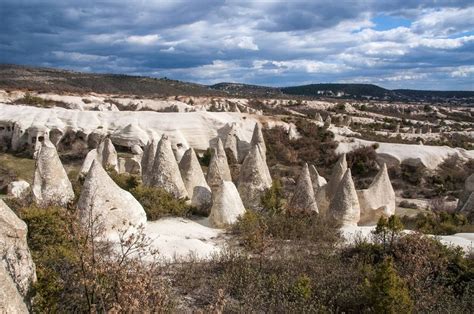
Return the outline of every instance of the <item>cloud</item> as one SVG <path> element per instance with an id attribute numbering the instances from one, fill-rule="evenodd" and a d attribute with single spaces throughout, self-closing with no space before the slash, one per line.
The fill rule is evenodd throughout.
<path id="1" fill-rule="evenodd" d="M 331 1 L 247 1 L 227 0 L 175 1 L 107 0 L 102 1 L 44 0 L 17 1 L 3 0 L 0 12 L 0 62 L 42 65 L 98 72 L 126 73 L 138 75 L 163 76 L 203 83 L 213 83 L 221 80 L 256 84 L 285 85 L 324 82 L 360 81 L 378 83 L 388 87 L 407 87 L 455 89 L 474 89 L 472 71 L 474 43 L 474 6 L 471 1 L 455 0 Z"/>
<path id="2" fill-rule="evenodd" d="M 126 38 L 125 39 L 126 42 L 131 44 L 146 45 L 151 45 L 157 42 L 160 38 L 160 36 L 156 34 L 151 34 L 149 35 L 145 35 L 141 36 L 137 35 L 129 36 Z"/>

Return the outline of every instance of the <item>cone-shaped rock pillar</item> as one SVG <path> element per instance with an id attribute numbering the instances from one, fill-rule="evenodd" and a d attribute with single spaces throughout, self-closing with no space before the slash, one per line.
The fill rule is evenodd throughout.
<path id="1" fill-rule="evenodd" d="M 191 204 L 199 209 L 204 210 L 209 208 L 211 204 L 212 200 L 212 196 L 210 187 L 208 185 L 194 150 L 190 147 L 184 154 L 179 164 L 179 168 L 182 176 L 183 181 L 187 191 L 188 195 L 191 200 Z"/>
<path id="2" fill-rule="evenodd" d="M 288 204 L 288 210 L 292 212 L 302 212 L 309 213 L 314 212 L 318 213 L 319 211 L 316 201 L 312 184 L 308 166 L 309 165 L 305 164 L 302 169 L 296 185 L 295 192 L 290 200 Z"/>
<path id="3" fill-rule="evenodd" d="M 474 174 L 471 174 L 466 180 L 464 189 L 459 199 L 458 206 L 458 210 L 462 212 L 467 214 L 474 213 Z"/>
<path id="4" fill-rule="evenodd" d="M 221 181 L 232 181 L 231 173 L 229 167 L 225 151 L 222 142 L 220 138 L 218 138 L 216 148 L 213 149 L 213 151 L 208 169 L 207 178 L 208 184 L 212 189 L 214 185 L 219 186 Z"/>
<path id="5" fill-rule="evenodd" d="M 334 195 L 339 185 L 339 184 L 343 177 L 347 169 L 347 167 L 346 154 L 343 154 L 339 159 L 335 166 L 333 167 L 332 171 L 331 176 L 327 184 L 326 191 L 329 202 L 330 201 Z"/>
<path id="6" fill-rule="evenodd" d="M 388 173 L 386 165 L 384 164 L 372 182 L 368 189 L 357 191 L 360 205 L 361 215 L 360 224 L 371 224 L 376 223 L 381 216 L 389 217 L 395 213 L 396 202 L 395 195 Z"/>
<path id="7" fill-rule="evenodd" d="M 107 168 L 111 168 L 118 172 L 118 156 L 115 148 L 110 138 L 105 138 L 99 145 L 97 148 L 97 157 L 98 159 L 101 163 L 103 167 Z"/>
<path id="8" fill-rule="evenodd" d="M 212 192 L 212 205 L 209 220 L 210 224 L 215 227 L 220 228 L 230 225 L 236 222 L 239 217 L 245 213 L 245 209 L 237 189 L 232 181 L 221 181 L 219 185 L 213 187 Z"/>
<path id="9" fill-rule="evenodd" d="M 173 153 L 170 141 L 166 135 L 163 135 L 160 141 L 159 141 L 151 174 L 150 175 L 150 180 L 149 185 L 163 189 L 169 193 L 173 194 L 177 198 L 184 198 L 188 196 L 187 192 L 180 173 L 179 168 Z"/>
<path id="10" fill-rule="evenodd" d="M 66 172 L 60 160 L 56 149 L 52 143 L 47 139 L 45 139 L 37 153 L 36 167 L 34 175 L 32 190 L 34 199 L 37 204 L 44 205 L 56 204 L 63 206 L 74 199 L 74 192 Z"/>
<path id="11" fill-rule="evenodd" d="M 225 133 L 224 144 L 224 148 L 226 152 L 226 153 L 230 153 L 232 158 L 235 162 L 239 162 L 238 138 L 237 136 L 236 127 L 235 123 L 228 125 L 228 131 L 226 135 Z"/>
<path id="12" fill-rule="evenodd" d="M 142 173 L 142 180 L 145 185 L 150 185 L 150 179 L 152 172 L 154 162 L 157 149 L 158 145 L 158 144 L 154 139 L 150 141 L 149 141 L 145 147 L 142 157 L 141 161 Z"/>
<path id="13" fill-rule="evenodd" d="M 357 194 L 352 178 L 350 169 L 347 169 L 342 179 L 330 204 L 329 209 L 329 214 L 343 225 L 357 225 L 360 219 L 360 207 Z"/>
<path id="14" fill-rule="evenodd" d="M 242 165 L 238 182 L 238 190 L 245 206 L 247 208 L 257 209 L 261 207 L 261 197 L 264 192 L 271 187 L 272 182 L 269 176 L 269 171 L 267 166 L 262 157 L 262 153 L 259 145 L 254 145 L 246 156 Z"/>
<path id="15" fill-rule="evenodd" d="M 34 263 L 28 247 L 27 238 L 27 226 L 0 198 L 0 313 L 28 313 L 27 305 L 30 301 L 31 295 L 31 286 L 36 280 L 36 273 Z"/>
<path id="16" fill-rule="evenodd" d="M 98 227 L 95 231 L 103 231 L 105 235 L 116 232 L 117 229 L 128 228 L 129 224 L 136 227 L 146 222 L 146 215 L 144 209 L 136 199 L 128 192 L 120 188 L 110 177 L 98 161 L 94 161 L 85 179 L 79 200 L 77 205 L 82 225 L 88 228 Z"/>
<path id="17" fill-rule="evenodd" d="M 256 123 L 254 129 L 251 141 L 251 146 L 259 145 L 260 147 L 261 153 L 262 151 L 263 156 L 266 156 L 266 147 L 262 131 L 260 124 Z"/>

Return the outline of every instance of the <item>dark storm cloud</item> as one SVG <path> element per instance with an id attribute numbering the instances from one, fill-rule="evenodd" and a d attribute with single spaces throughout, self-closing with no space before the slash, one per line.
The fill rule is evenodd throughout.
<path id="1" fill-rule="evenodd" d="M 470 1 L 296 1 L 221 1 L 214 0 L 182 1 L 20 1 L 3 0 L 0 9 L 0 62 L 52 66 L 88 71 L 125 73 L 164 76 L 206 83 L 225 81 L 278 85 L 336 81 L 357 81 L 372 82 L 393 87 L 411 86 L 473 89 L 474 7 Z M 397 16 L 409 21 L 403 25 L 380 26 L 377 32 L 374 22 L 384 23 L 384 16 Z"/>

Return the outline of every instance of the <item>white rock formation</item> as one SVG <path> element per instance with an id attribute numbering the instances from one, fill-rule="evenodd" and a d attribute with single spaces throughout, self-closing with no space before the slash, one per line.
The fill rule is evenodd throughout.
<path id="1" fill-rule="evenodd" d="M 150 180 L 149 185 L 155 187 L 161 188 L 172 194 L 177 198 L 186 198 L 188 195 L 180 173 L 179 168 L 172 150 L 171 143 L 167 136 L 164 134 L 158 144 L 153 166 L 150 176 Z"/>
<path id="2" fill-rule="evenodd" d="M 339 184 L 343 177 L 347 169 L 347 165 L 346 156 L 344 153 L 339 159 L 337 163 L 333 166 L 332 172 L 326 187 L 326 193 L 328 201 L 330 202 L 335 193 L 338 188 Z"/>
<path id="3" fill-rule="evenodd" d="M 371 184 L 367 189 L 357 191 L 360 207 L 360 219 L 359 224 L 375 224 L 382 215 L 388 217 L 395 214 L 396 202 L 395 194 L 389 177 L 386 165 L 384 163 Z"/>
<path id="4" fill-rule="evenodd" d="M 324 213 L 327 209 L 328 205 L 328 202 L 326 198 L 326 192 L 327 182 L 325 178 L 320 175 L 314 165 L 311 165 L 309 168 L 310 175 L 312 183 L 314 193 L 316 201 L 318 205 L 318 208 L 320 213 Z"/>
<path id="5" fill-rule="evenodd" d="M 36 280 L 36 274 L 35 267 L 27 243 L 27 226 L 0 198 L 0 313 L 28 313 L 27 306 L 30 300 L 28 299 L 31 286 Z"/>
<path id="6" fill-rule="evenodd" d="M 232 181 L 231 173 L 227 161 L 227 157 L 221 141 L 219 137 L 217 141 L 216 147 L 212 149 L 212 154 L 210 162 L 208 169 L 207 177 L 206 178 L 209 185 L 212 189 L 214 185 L 219 186 L 221 181 Z"/>
<path id="7" fill-rule="evenodd" d="M 191 204 L 199 209 L 204 210 L 208 209 L 211 205 L 212 199 L 212 195 L 211 190 L 207 183 L 203 172 L 193 148 L 189 148 L 183 156 L 179 164 L 180 172 L 189 197 L 191 200 Z"/>
<path id="8" fill-rule="evenodd" d="M 464 190 L 461 195 L 458 204 L 458 210 L 464 213 L 474 213 L 474 174 L 471 174 L 466 180 Z"/>
<path id="9" fill-rule="evenodd" d="M 323 123 L 323 121 L 322 117 L 320 113 L 316 113 L 315 116 L 315 120 L 318 122 Z"/>
<path id="10" fill-rule="evenodd" d="M 236 222 L 238 218 L 245 213 L 245 209 L 237 189 L 232 181 L 221 181 L 219 185 L 212 188 L 212 205 L 209 218 L 209 222 L 213 227 L 220 228 L 230 225 Z"/>
<path id="11" fill-rule="evenodd" d="M 146 215 L 144 209 L 136 199 L 128 192 L 120 188 L 109 176 L 99 162 L 93 161 L 92 165 L 85 179 L 77 206 L 82 225 L 89 229 L 93 224 L 99 228 L 95 231 L 103 231 L 105 236 L 110 236 L 115 233 L 117 229 L 127 228 L 129 223 L 136 227 L 146 223 Z"/>
<path id="12" fill-rule="evenodd" d="M 223 141 L 224 148 L 226 151 L 231 153 L 233 158 L 236 162 L 239 162 L 240 160 L 239 154 L 238 145 L 239 140 L 237 134 L 236 125 L 237 124 L 234 123 L 226 125 L 228 129 L 228 130 L 225 135 Z"/>
<path id="13" fill-rule="evenodd" d="M 118 156 L 115 148 L 110 138 L 105 138 L 99 145 L 97 148 L 97 158 L 104 168 L 111 168 L 118 172 L 119 171 L 118 166 Z"/>
<path id="14" fill-rule="evenodd" d="M 151 140 L 153 141 L 148 142 L 144 150 L 141 161 L 142 179 L 143 183 L 146 185 L 150 185 L 150 179 L 153 167 L 155 157 L 158 144 L 155 140 Z"/>
<path id="15" fill-rule="evenodd" d="M 260 150 L 260 146 L 255 144 L 245 158 L 241 168 L 238 183 L 238 190 L 245 206 L 247 208 L 257 209 L 261 207 L 261 197 L 265 191 L 271 187 L 272 183 L 269 173 L 268 167 L 262 157 L 263 154 Z"/>
<path id="16" fill-rule="evenodd" d="M 295 191 L 288 204 L 288 210 L 292 212 L 300 212 L 309 213 L 314 212 L 319 213 L 318 205 L 317 205 L 312 184 L 309 169 L 307 164 L 305 164 L 302 169 L 296 185 Z"/>
<path id="17" fill-rule="evenodd" d="M 347 169 L 341 181 L 340 182 L 335 194 L 331 201 L 328 212 L 333 218 L 340 222 L 343 226 L 350 225 L 357 225 L 360 219 L 360 207 L 357 194 L 352 178 L 350 169 Z"/>
<path id="18" fill-rule="evenodd" d="M 250 141 L 251 146 L 259 145 L 260 147 L 261 153 L 262 151 L 263 156 L 266 156 L 266 147 L 262 131 L 262 129 L 259 123 L 256 123 L 254 129 L 252 137 L 251 142 Z"/>
<path id="19" fill-rule="evenodd" d="M 97 149 L 93 149 L 89 151 L 84 160 L 79 173 L 79 177 L 85 177 L 89 171 L 90 168 L 94 160 L 97 160 L 98 162 Z"/>
<path id="20" fill-rule="evenodd" d="M 26 196 L 30 193 L 30 184 L 27 182 L 23 180 L 18 180 L 20 181 L 14 181 L 9 184 L 7 190 L 9 196 L 16 198 L 22 198 Z"/>
<path id="21" fill-rule="evenodd" d="M 55 204 L 63 206 L 74 199 L 74 192 L 66 172 L 60 160 L 55 147 L 49 140 L 45 139 L 37 153 L 37 157 L 32 189 L 34 201 L 40 205 L 46 205 Z"/>

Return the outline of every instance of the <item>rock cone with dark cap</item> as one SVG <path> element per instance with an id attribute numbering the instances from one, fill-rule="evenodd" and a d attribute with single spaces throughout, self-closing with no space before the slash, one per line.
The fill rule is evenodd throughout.
<path id="1" fill-rule="evenodd" d="M 238 190 L 246 208 L 258 209 L 261 205 L 261 197 L 266 190 L 271 187 L 272 182 L 269 176 L 268 168 L 262 157 L 262 153 L 259 145 L 254 145 L 245 158 L 241 168 L 238 183 Z"/>
<path id="2" fill-rule="evenodd" d="M 44 205 L 54 204 L 64 206 L 69 202 L 74 199 L 74 192 L 66 172 L 60 160 L 56 149 L 52 143 L 45 139 L 37 153 L 36 167 L 34 175 L 32 190 L 34 199 L 37 204 Z"/>
<path id="3" fill-rule="evenodd" d="M 151 174 L 150 175 L 150 180 L 149 185 L 163 189 L 169 193 L 173 194 L 177 198 L 184 198 L 188 196 L 187 192 L 180 173 L 179 168 L 174 156 L 169 139 L 166 135 L 163 135 L 160 141 L 159 141 Z"/>
<path id="4" fill-rule="evenodd" d="M 210 207 L 212 201 L 212 197 L 210 188 L 207 183 L 204 175 L 196 155 L 193 149 L 189 148 L 184 154 L 179 164 L 179 168 L 182 176 L 182 178 L 192 205 L 200 209 L 206 209 Z"/>
<path id="5" fill-rule="evenodd" d="M 288 210 L 292 212 L 300 212 L 309 213 L 314 212 L 318 213 L 319 211 L 316 201 L 313 188 L 309 171 L 307 163 L 305 164 L 302 169 L 296 185 L 295 192 L 290 200 L 288 204 Z"/>
<path id="6" fill-rule="evenodd" d="M 352 178 L 350 169 L 347 169 L 342 179 L 330 204 L 329 208 L 329 212 L 332 217 L 338 221 L 343 225 L 357 225 L 360 219 L 360 208 L 357 194 Z"/>

